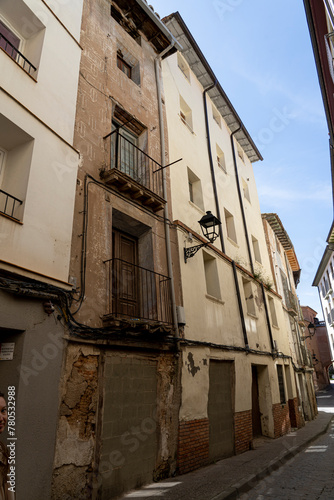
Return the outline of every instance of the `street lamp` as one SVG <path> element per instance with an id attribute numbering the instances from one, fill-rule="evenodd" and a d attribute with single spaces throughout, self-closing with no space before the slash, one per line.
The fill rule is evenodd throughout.
<path id="1" fill-rule="evenodd" d="M 311 322 L 310 322 L 307 327 L 310 335 L 304 336 L 301 337 L 302 340 L 304 340 L 308 338 L 312 338 L 315 335 L 316 331 L 316 325 Z"/>
<path id="2" fill-rule="evenodd" d="M 184 259 L 186 264 L 188 259 L 195 255 L 198 250 L 203 247 L 208 245 L 208 243 L 212 243 L 216 240 L 219 235 L 218 228 L 221 223 L 218 218 L 213 215 L 211 211 L 207 211 L 205 215 L 198 221 L 201 227 L 204 237 L 210 241 L 209 242 L 187 248 L 184 248 Z"/>

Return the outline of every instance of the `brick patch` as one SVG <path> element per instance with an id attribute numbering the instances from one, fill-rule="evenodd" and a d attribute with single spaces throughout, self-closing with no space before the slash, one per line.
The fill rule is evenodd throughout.
<path id="1" fill-rule="evenodd" d="M 274 437 L 277 438 L 286 434 L 291 431 L 291 425 L 289 413 L 289 406 L 286 402 L 285 404 L 277 403 L 279 404 L 274 404 L 272 408 L 274 421 Z"/>
<path id="2" fill-rule="evenodd" d="M 207 464 L 209 459 L 209 423 L 208 419 L 199 419 L 197 420 L 180 422 L 179 429 L 178 465 L 179 473 L 182 474 L 192 471 Z"/>
<path id="3" fill-rule="evenodd" d="M 288 404 L 289 402 L 289 409 L 290 417 L 291 427 L 300 428 L 304 426 L 305 422 L 302 414 L 299 412 L 298 407 L 298 400 L 299 399 L 295 398 L 293 399 L 289 399 Z"/>
<path id="4" fill-rule="evenodd" d="M 234 417 L 235 435 L 235 453 L 239 454 L 249 450 L 251 441 L 253 437 L 252 432 L 252 411 L 250 410 L 241 412 L 235 413 Z"/>

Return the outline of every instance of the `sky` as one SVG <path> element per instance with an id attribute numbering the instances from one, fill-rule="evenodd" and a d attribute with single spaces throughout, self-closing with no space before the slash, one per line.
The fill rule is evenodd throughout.
<path id="1" fill-rule="evenodd" d="M 331 184 L 328 131 L 305 13 L 303 0 L 214 0 L 210 1 L 198 0 L 152 0 L 152 6 L 161 18 L 178 10 L 262 155 L 264 160 L 253 164 L 262 213 L 273 212 L 278 214 L 293 244 L 301 269 L 301 278 L 297 291 L 301 305 L 308 305 L 318 312 L 319 319 L 323 319 L 317 288 L 311 286 L 326 245 L 326 241 L 333 219 L 333 202 Z"/>

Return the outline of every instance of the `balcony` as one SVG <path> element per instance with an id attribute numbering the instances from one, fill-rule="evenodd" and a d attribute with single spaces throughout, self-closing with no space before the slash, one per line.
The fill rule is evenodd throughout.
<path id="1" fill-rule="evenodd" d="M 118 189 L 119 191 L 156 212 L 160 210 L 164 207 L 165 203 L 163 196 L 163 176 L 160 164 L 154 160 L 131 141 L 122 135 L 120 129 L 116 129 L 110 134 L 104 138 L 109 143 L 107 148 L 110 153 L 107 168 L 101 172 L 101 177 L 108 186 Z"/>
<path id="2" fill-rule="evenodd" d="M 104 324 L 115 327 L 154 332 L 170 332 L 172 328 L 171 283 L 170 278 L 160 274 L 130 263 L 120 259 L 116 258 L 104 261 L 108 268 L 108 307 L 107 314 L 103 317 Z"/>
<path id="3" fill-rule="evenodd" d="M 2 49 L 13 59 L 28 73 L 32 75 L 38 70 L 19 50 L 0 32 L 0 48 Z"/>
<path id="4" fill-rule="evenodd" d="M 17 221 L 19 221 L 19 219 L 14 215 L 17 207 L 22 204 L 21 200 L 11 195 L 5 191 L 1 189 L 0 190 L 0 214 L 6 215 L 7 216 Z"/>
<path id="5" fill-rule="evenodd" d="M 298 303 L 297 299 L 295 295 L 291 290 L 287 290 L 287 293 L 285 294 L 286 306 L 288 310 L 291 315 L 296 316 L 298 315 L 298 309 L 299 311 Z"/>

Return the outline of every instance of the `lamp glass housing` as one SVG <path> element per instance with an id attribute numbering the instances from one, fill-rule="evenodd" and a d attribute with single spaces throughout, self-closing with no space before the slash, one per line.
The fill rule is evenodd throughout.
<path id="1" fill-rule="evenodd" d="M 207 210 L 206 215 L 203 216 L 199 222 L 200 226 L 201 226 L 204 237 L 206 238 L 212 243 L 219 235 L 218 231 L 216 230 L 221 223 L 218 218 L 214 216 L 211 212 L 212 211 L 208 211 Z"/>

